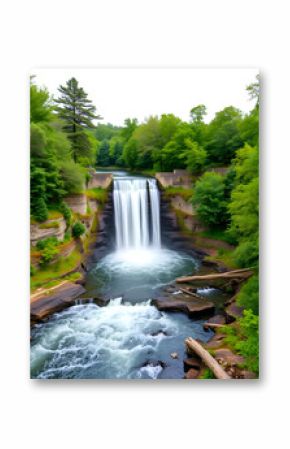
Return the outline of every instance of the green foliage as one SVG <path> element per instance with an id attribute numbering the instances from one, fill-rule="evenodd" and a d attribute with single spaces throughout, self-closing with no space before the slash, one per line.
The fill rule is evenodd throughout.
<path id="1" fill-rule="evenodd" d="M 230 106 L 215 114 L 215 118 L 210 123 L 207 128 L 206 135 L 206 143 L 205 148 L 208 154 L 209 162 L 228 164 L 234 156 L 237 149 L 241 148 L 243 144 L 240 132 L 240 125 L 242 121 L 242 115 L 240 111 L 234 107 Z"/>
<path id="2" fill-rule="evenodd" d="M 251 309 L 254 314 L 257 315 L 259 311 L 259 280 L 258 275 L 254 275 L 243 285 L 237 297 L 237 302 L 238 304 L 246 309 Z"/>
<path id="3" fill-rule="evenodd" d="M 164 191 L 166 196 L 169 197 L 181 196 L 185 201 L 190 201 L 193 195 L 193 189 L 188 189 L 181 187 L 177 187 L 169 186 L 171 187 L 167 187 Z"/>
<path id="4" fill-rule="evenodd" d="M 49 92 L 45 89 L 39 87 L 31 83 L 30 90 L 30 118 L 31 122 L 36 123 L 43 122 L 47 122 L 51 119 L 52 115 L 52 108 L 49 96 Z"/>
<path id="5" fill-rule="evenodd" d="M 133 169 L 137 167 L 137 160 L 138 152 L 137 145 L 137 141 L 135 140 L 131 137 L 124 147 L 123 156 L 126 166 L 127 166 L 131 169 Z"/>
<path id="6" fill-rule="evenodd" d="M 206 368 L 203 373 L 199 378 L 202 379 L 215 379 L 215 377 L 212 371 L 208 368 Z"/>
<path id="7" fill-rule="evenodd" d="M 96 188 L 93 188 L 86 191 L 86 195 L 88 198 L 97 200 L 100 204 L 104 204 L 107 200 L 108 194 L 107 190 L 104 189 L 100 187 Z"/>
<path id="8" fill-rule="evenodd" d="M 63 182 L 63 189 L 65 194 L 71 194 L 80 193 L 84 189 L 85 179 L 84 173 L 81 167 L 72 160 L 64 160 L 60 165 L 60 172 Z"/>
<path id="9" fill-rule="evenodd" d="M 71 221 L 72 214 L 71 210 L 67 205 L 65 202 L 61 202 L 59 209 L 63 216 L 66 222 L 67 228 L 70 225 Z"/>
<path id="10" fill-rule="evenodd" d="M 37 242 L 36 247 L 39 250 L 43 250 L 48 247 L 54 247 L 58 245 L 58 241 L 56 237 L 48 237 L 48 238 L 40 240 Z"/>
<path id="11" fill-rule="evenodd" d="M 85 226 L 80 222 L 76 222 L 72 227 L 72 233 L 73 237 L 77 238 L 84 234 L 86 230 Z"/>
<path id="12" fill-rule="evenodd" d="M 49 222 L 40 224 L 39 227 L 40 229 L 44 229 L 59 228 L 59 223 L 56 221 L 52 221 L 54 222 Z"/>
<path id="13" fill-rule="evenodd" d="M 98 151 L 97 160 L 97 165 L 104 167 L 110 165 L 110 145 L 108 140 L 103 140 L 100 144 Z"/>
<path id="14" fill-rule="evenodd" d="M 196 207 L 197 213 L 201 220 L 210 227 L 215 227 L 220 226 L 227 222 L 228 218 L 227 208 L 227 204 L 225 200 L 225 188 L 224 177 L 214 172 L 207 172 L 195 183 L 194 193 L 192 201 L 194 207 Z"/>
<path id="15" fill-rule="evenodd" d="M 247 368 L 258 374 L 259 370 L 259 317 L 252 312 L 252 310 L 244 310 L 244 316 L 239 321 L 241 332 L 241 338 L 236 344 L 236 350 L 242 355 L 246 357 L 246 364 Z"/>
<path id="16" fill-rule="evenodd" d="M 230 226 L 228 231 L 238 242 L 238 246 L 234 254 L 235 259 L 240 267 L 244 267 L 258 264 L 259 244 L 259 189 L 258 166 L 258 152 L 257 148 L 246 145 L 243 149 L 239 150 L 234 163 L 236 175 L 235 182 L 235 186 L 231 194 L 231 199 L 229 205 L 229 210 L 231 218 Z"/>
<path id="17" fill-rule="evenodd" d="M 200 146 L 197 142 L 193 142 L 189 139 L 185 139 L 185 144 L 187 149 L 186 154 L 186 164 L 189 171 L 194 174 L 200 173 L 200 172 L 205 165 L 206 160 L 207 158 L 207 154 L 203 147 Z"/>

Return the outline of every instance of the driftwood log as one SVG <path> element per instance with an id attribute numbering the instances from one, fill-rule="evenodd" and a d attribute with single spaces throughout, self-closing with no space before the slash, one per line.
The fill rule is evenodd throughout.
<path id="1" fill-rule="evenodd" d="M 226 372 L 219 364 L 209 353 L 206 349 L 204 349 L 202 345 L 195 340 L 189 337 L 185 341 L 186 344 L 189 349 L 195 353 L 202 359 L 205 364 L 213 373 L 216 378 L 226 380 L 231 378 Z"/>
<path id="2" fill-rule="evenodd" d="M 203 324 L 204 329 L 210 329 L 210 328 L 212 329 L 221 328 L 225 326 L 225 324 L 211 323 L 210 323 L 207 322 Z"/>
<path id="3" fill-rule="evenodd" d="M 242 269 L 230 271 L 229 272 L 217 273 L 202 275 L 186 276 L 177 278 L 176 281 L 178 283 L 182 283 L 198 281 L 206 281 L 223 280 L 234 279 L 241 280 L 245 280 L 251 276 L 253 275 L 253 270 L 248 268 L 246 269 Z"/>
<path id="4" fill-rule="evenodd" d="M 181 288 L 180 286 L 179 290 L 188 295 L 199 299 L 204 299 L 204 297 L 193 292 L 191 292 L 188 290 L 184 288 Z"/>

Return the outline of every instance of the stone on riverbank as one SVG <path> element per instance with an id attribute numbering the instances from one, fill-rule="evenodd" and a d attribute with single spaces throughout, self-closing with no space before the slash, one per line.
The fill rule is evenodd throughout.
<path id="1" fill-rule="evenodd" d="M 32 322 L 41 320 L 56 312 L 60 311 L 74 304 L 75 299 L 77 299 L 86 290 L 81 285 L 72 283 L 67 283 L 63 285 L 52 294 L 47 296 L 43 296 L 37 299 L 31 303 L 31 318 Z"/>
<path id="2" fill-rule="evenodd" d="M 186 313 L 190 317 L 196 317 L 201 316 L 207 314 L 214 313 L 215 308 L 214 303 L 205 299 L 201 299 L 190 297 L 183 296 L 179 295 L 173 295 L 175 296 L 161 297 L 152 300 L 152 304 L 160 311 L 173 312 L 179 312 Z"/>

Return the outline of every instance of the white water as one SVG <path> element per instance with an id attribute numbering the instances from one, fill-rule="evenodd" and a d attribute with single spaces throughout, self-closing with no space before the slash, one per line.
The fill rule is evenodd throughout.
<path id="1" fill-rule="evenodd" d="M 155 379 L 161 376 L 168 378 L 172 374 L 158 361 L 163 360 L 167 365 L 173 364 L 175 370 L 173 376 L 183 378 L 183 370 L 182 361 L 171 359 L 170 352 L 178 351 L 181 355 L 184 350 L 184 337 L 194 334 L 199 339 L 206 340 L 210 337 L 203 329 L 201 322 L 192 322 L 188 317 L 176 314 L 170 315 L 160 312 L 147 301 L 134 305 L 127 303 L 122 304 L 120 298 L 116 298 L 105 307 L 99 307 L 94 304 L 76 305 L 60 313 L 56 313 L 48 322 L 37 325 L 33 328 L 33 345 L 31 351 L 31 369 L 32 377 L 45 378 L 112 378 L 116 379 L 125 378 L 148 378 Z"/>
<path id="2" fill-rule="evenodd" d="M 160 217 L 159 194 L 156 182 L 155 180 L 133 178 L 129 179 L 114 179 L 114 191 L 113 195 L 114 201 L 114 212 L 117 250 L 122 250 L 146 248 L 151 245 L 158 249 L 161 245 L 160 228 Z"/>

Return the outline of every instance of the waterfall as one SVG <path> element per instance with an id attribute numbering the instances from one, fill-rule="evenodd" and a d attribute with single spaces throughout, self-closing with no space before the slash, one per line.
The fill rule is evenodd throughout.
<path id="1" fill-rule="evenodd" d="M 117 249 L 132 249 L 145 248 L 152 244 L 155 247 L 160 247 L 161 243 L 160 230 L 160 212 L 159 195 L 156 180 L 139 178 L 141 179 L 115 179 L 113 196 L 114 202 L 114 212 Z"/>

